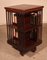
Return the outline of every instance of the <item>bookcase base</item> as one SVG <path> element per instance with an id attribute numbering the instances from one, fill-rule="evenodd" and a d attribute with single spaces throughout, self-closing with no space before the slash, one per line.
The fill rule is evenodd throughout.
<path id="1" fill-rule="evenodd" d="M 37 48 L 36 47 L 42 43 L 42 40 L 40 40 L 34 44 L 34 45 L 29 48 L 25 48 L 21 47 L 18 45 L 14 44 L 12 40 L 7 40 L 8 45 L 9 44 L 14 48 L 19 51 L 22 56 L 25 56 L 23 55 L 29 51 L 34 52 L 35 52 Z"/>

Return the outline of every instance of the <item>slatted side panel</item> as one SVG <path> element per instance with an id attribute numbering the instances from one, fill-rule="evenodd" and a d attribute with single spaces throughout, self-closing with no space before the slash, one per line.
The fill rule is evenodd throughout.
<path id="1" fill-rule="evenodd" d="M 8 40 L 11 40 L 13 37 L 13 33 L 12 22 L 13 19 L 12 14 L 11 12 L 6 11 L 6 18 L 7 30 L 7 36 Z"/>
<path id="2" fill-rule="evenodd" d="M 39 11 L 31 13 L 31 16 L 30 23 L 33 27 L 32 26 L 33 32 L 33 33 L 29 34 L 33 36 L 30 36 L 34 39 L 31 39 L 35 42 L 38 42 L 35 44 L 40 44 L 38 43 L 42 42 L 42 17 L 43 13 L 42 10 Z M 31 30 L 31 32 L 32 32 L 32 31 Z M 40 40 L 41 40 L 41 41 L 40 42 Z"/>

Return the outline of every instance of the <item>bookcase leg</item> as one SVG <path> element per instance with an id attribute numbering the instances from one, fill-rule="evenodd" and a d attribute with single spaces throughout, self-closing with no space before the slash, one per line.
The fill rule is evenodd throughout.
<path id="1" fill-rule="evenodd" d="M 7 40 L 7 43 L 11 45 L 12 45 L 12 41 L 11 40 Z"/>
<path id="2" fill-rule="evenodd" d="M 24 56 L 24 53 L 22 52 L 19 53 L 23 56 Z"/>
<path id="3" fill-rule="evenodd" d="M 36 47 L 34 47 L 30 50 L 33 52 L 37 51 L 36 50 Z"/>

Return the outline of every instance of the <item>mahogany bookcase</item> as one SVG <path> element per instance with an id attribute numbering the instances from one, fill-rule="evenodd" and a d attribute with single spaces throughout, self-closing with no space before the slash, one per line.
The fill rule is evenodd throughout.
<path id="1" fill-rule="evenodd" d="M 29 51 L 35 52 L 36 50 L 36 46 L 40 45 L 42 42 L 42 23 L 43 19 L 42 21 L 43 15 L 43 6 L 31 5 L 23 4 L 21 5 L 12 6 L 8 7 L 5 7 L 6 11 L 6 17 L 7 31 L 7 40 L 8 38 L 7 42 L 11 45 L 18 50 L 19 50 L 21 55 L 25 55 L 23 54 Z"/>

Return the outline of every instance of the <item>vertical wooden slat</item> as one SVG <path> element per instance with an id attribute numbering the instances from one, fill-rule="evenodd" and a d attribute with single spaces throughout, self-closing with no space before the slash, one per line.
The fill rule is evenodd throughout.
<path id="1" fill-rule="evenodd" d="M 6 18 L 7 30 L 7 38 L 9 41 L 9 30 L 8 23 L 10 22 L 8 20 L 9 16 L 8 18 L 9 14 L 7 10 L 6 13 Z"/>
<path id="2" fill-rule="evenodd" d="M 9 27 L 10 31 L 10 39 L 12 39 L 12 28 L 13 30 L 12 23 L 12 18 L 11 20 L 12 16 L 12 14 L 13 13 L 9 12 L 9 19 L 10 23 L 9 21 L 10 25 L 10 29 Z"/>
<path id="3" fill-rule="evenodd" d="M 8 22 L 7 23 L 8 19 L 7 16 L 8 18 L 8 12 L 6 10 L 6 25 L 8 25 Z M 8 26 L 7 27 L 7 40 L 8 38 Z"/>
<path id="4" fill-rule="evenodd" d="M 13 13 L 11 13 L 11 19 L 12 31 L 12 40 L 13 38 Z"/>
<path id="5" fill-rule="evenodd" d="M 8 34 L 9 36 L 8 37 L 10 41 L 10 12 L 8 12 Z"/>
<path id="6" fill-rule="evenodd" d="M 42 40 L 42 10 L 40 11 L 40 13 L 38 13 L 39 27 L 37 27 L 38 28 L 38 35 L 37 35 L 38 40 Z M 39 15 L 40 14 L 40 15 Z"/>

